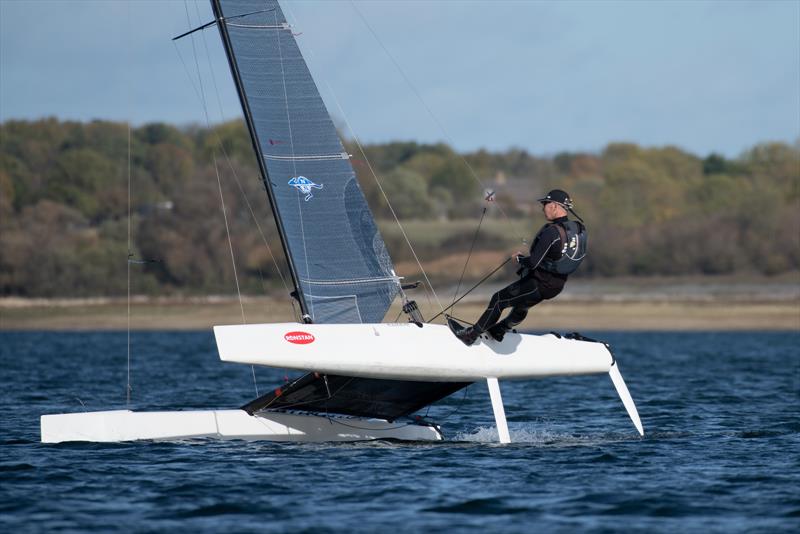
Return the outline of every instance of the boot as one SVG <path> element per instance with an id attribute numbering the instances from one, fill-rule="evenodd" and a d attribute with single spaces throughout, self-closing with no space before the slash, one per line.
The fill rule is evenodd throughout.
<path id="1" fill-rule="evenodd" d="M 488 329 L 487 331 L 492 338 L 498 342 L 502 342 L 506 333 L 511 329 L 503 320 Z"/>
<path id="2" fill-rule="evenodd" d="M 479 336 L 481 332 L 474 327 L 469 327 L 461 330 L 455 333 L 456 337 L 464 343 L 465 345 L 470 346 L 475 343 Z"/>

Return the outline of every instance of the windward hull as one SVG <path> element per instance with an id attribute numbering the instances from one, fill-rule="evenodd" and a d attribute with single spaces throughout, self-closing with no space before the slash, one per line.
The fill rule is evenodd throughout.
<path id="1" fill-rule="evenodd" d="M 457 339 L 446 326 L 426 324 L 421 328 L 409 323 L 351 324 L 314 324 L 279 323 L 271 324 L 217 326 L 213 328 L 222 361 L 369 378 L 442 382 L 471 382 L 491 377 L 504 380 L 528 379 L 554 376 L 608 373 L 615 360 L 605 344 L 547 335 L 507 334 L 501 343 L 484 336 L 474 345 L 467 347 Z"/>

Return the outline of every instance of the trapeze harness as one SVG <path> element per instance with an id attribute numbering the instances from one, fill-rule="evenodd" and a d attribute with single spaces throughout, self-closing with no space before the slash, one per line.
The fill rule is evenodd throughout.
<path id="1" fill-rule="evenodd" d="M 581 222 L 566 220 L 568 221 L 552 223 L 551 226 L 555 226 L 560 236 L 562 245 L 561 256 L 558 260 L 544 258 L 538 267 L 550 272 L 565 275 L 571 274 L 577 270 L 586 255 L 587 249 L 587 233 L 586 228 Z"/>

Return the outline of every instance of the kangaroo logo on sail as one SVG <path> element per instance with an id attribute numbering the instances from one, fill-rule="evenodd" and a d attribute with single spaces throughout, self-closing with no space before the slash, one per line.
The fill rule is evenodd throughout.
<path id="1" fill-rule="evenodd" d="M 313 196 L 312 189 L 322 189 L 324 184 L 316 184 L 311 180 L 303 176 L 297 176 L 299 177 L 294 177 L 289 180 L 288 185 L 296 188 L 303 194 L 305 195 L 305 201 L 309 201 Z"/>
<path id="2" fill-rule="evenodd" d="M 295 344 L 307 344 L 311 343 L 315 341 L 315 337 L 311 334 L 306 332 L 300 331 L 293 331 L 285 334 L 284 339 L 289 342 Z"/>

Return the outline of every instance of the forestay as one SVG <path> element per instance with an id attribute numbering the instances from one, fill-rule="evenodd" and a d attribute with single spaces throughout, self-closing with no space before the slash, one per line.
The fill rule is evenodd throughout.
<path id="1" fill-rule="evenodd" d="M 400 287 L 390 259 L 356 178 L 352 166 L 277 0 L 212 0 L 215 12 L 264 177 L 302 307 L 314 323 L 367 323 L 381 321 Z"/>

